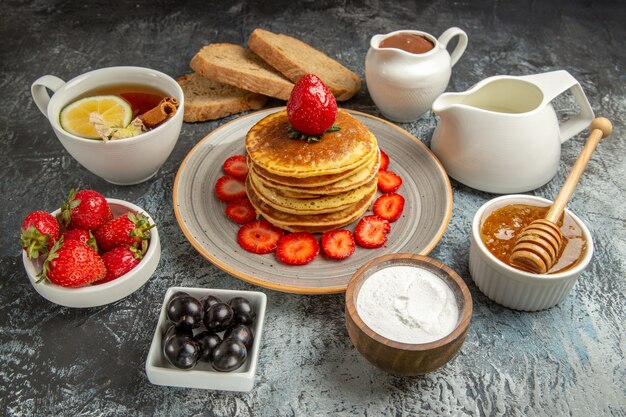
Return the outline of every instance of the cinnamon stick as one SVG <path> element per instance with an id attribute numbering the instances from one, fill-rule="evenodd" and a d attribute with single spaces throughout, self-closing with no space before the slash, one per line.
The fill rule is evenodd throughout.
<path id="1" fill-rule="evenodd" d="M 148 129 L 152 128 L 162 123 L 167 119 L 175 115 L 178 107 L 178 101 L 172 97 L 164 97 L 159 103 L 159 104 L 152 109 L 138 116 L 138 117 Z"/>
<path id="2" fill-rule="evenodd" d="M 169 96 L 168 97 L 164 97 L 162 101 L 168 102 L 172 104 L 177 108 L 178 108 L 179 104 L 177 100 L 173 97 Z"/>

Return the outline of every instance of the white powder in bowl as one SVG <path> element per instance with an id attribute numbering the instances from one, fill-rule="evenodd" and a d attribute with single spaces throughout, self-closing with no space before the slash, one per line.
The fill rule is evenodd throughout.
<path id="1" fill-rule="evenodd" d="M 443 338 L 454 330 L 458 322 L 459 312 L 454 294 L 447 284 L 435 274 L 423 268 L 412 266 L 392 266 L 377 271 L 364 282 L 357 296 L 357 312 L 367 326 L 380 335 L 398 342 L 415 344 L 431 342 Z"/>

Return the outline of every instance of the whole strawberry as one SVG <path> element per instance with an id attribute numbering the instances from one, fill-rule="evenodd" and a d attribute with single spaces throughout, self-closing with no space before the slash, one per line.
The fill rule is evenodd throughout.
<path id="1" fill-rule="evenodd" d="M 53 246 L 44 264 L 43 270 L 39 276 L 40 280 L 47 278 L 54 284 L 66 287 L 82 287 L 102 279 L 106 276 L 106 268 L 103 261 L 97 253 L 91 248 L 76 240 L 66 240 L 60 238 Z"/>
<path id="2" fill-rule="evenodd" d="M 96 191 L 71 189 L 68 195 L 68 199 L 62 203 L 61 207 L 63 224 L 69 229 L 95 230 L 113 218 L 111 210 L 104 196 Z"/>
<path id="3" fill-rule="evenodd" d="M 337 113 L 337 105 L 336 100 L 332 93 L 324 83 L 315 74 L 307 74 L 299 79 L 292 91 L 287 106 L 287 112 L 289 123 L 294 130 L 308 136 L 317 136 L 321 135 L 331 128 L 335 120 Z"/>
<path id="4" fill-rule="evenodd" d="M 116 247 L 124 245 L 131 246 L 137 246 L 143 241 L 147 241 L 150 237 L 150 229 L 156 225 L 150 225 L 147 217 L 141 213 L 137 214 L 129 212 L 106 223 L 96 230 L 94 234 L 99 247 L 104 251 L 108 251 Z"/>
<path id="5" fill-rule="evenodd" d="M 123 246 L 119 246 L 101 255 L 107 272 L 103 280 L 98 281 L 98 284 L 111 281 L 127 273 L 140 263 L 143 256 L 143 254 L 141 250 L 135 247 Z"/>
<path id="6" fill-rule="evenodd" d="M 81 229 L 71 229 L 63 232 L 61 236 L 66 240 L 64 241 L 71 240 L 76 240 L 85 244 L 93 249 L 97 252 L 98 250 L 97 244 L 93 234 L 89 231 Z"/>
<path id="7" fill-rule="evenodd" d="M 36 211 L 27 215 L 23 221 L 21 227 L 20 244 L 27 253 L 27 256 L 32 259 L 38 258 L 40 254 L 48 252 L 56 240 L 59 240 L 60 227 L 58 222 L 52 214 L 42 211 Z"/>

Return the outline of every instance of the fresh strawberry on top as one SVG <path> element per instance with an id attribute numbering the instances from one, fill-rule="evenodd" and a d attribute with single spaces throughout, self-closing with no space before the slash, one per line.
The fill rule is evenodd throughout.
<path id="1" fill-rule="evenodd" d="M 101 257 L 107 270 L 105 278 L 96 283 L 99 284 L 111 281 L 125 274 L 138 265 L 143 257 L 143 253 L 142 250 L 135 247 L 123 246 L 119 246 L 105 253 Z"/>
<path id="2" fill-rule="evenodd" d="M 94 235 L 101 250 L 108 251 L 116 247 L 124 245 L 133 246 L 137 246 L 150 238 L 150 229 L 156 225 L 150 224 L 148 218 L 144 214 L 128 212 L 108 222 L 96 230 Z"/>
<path id="3" fill-rule="evenodd" d="M 335 120 L 337 112 L 337 105 L 335 97 L 325 84 L 315 74 L 307 74 L 300 78 L 293 88 L 287 104 L 287 112 L 289 123 L 294 130 L 305 135 L 313 136 L 317 136 L 321 135 L 331 128 Z"/>
<path id="4" fill-rule="evenodd" d="M 319 254 L 319 245 L 316 238 L 311 233 L 305 232 L 298 232 L 285 235 L 281 237 L 276 248 L 276 256 L 283 263 L 291 265 L 302 265 L 310 262 Z"/>
<path id="5" fill-rule="evenodd" d="M 48 252 L 56 240 L 59 240 L 60 228 L 58 221 L 52 214 L 42 211 L 36 211 L 27 215 L 23 221 L 21 227 L 20 244 L 26 252 L 28 257 L 32 259 L 38 258 L 40 254 Z"/>
<path id="6" fill-rule="evenodd" d="M 248 171 L 248 167 L 246 157 L 245 155 L 234 155 L 225 160 L 223 167 L 225 173 L 237 179 L 243 180 L 247 177 Z"/>
<path id="7" fill-rule="evenodd" d="M 238 200 L 246 196 L 245 186 L 244 182 L 228 175 L 218 178 L 215 188 L 215 192 L 217 197 L 221 200 L 226 202 L 230 202 Z"/>
<path id="8" fill-rule="evenodd" d="M 273 252 L 276 248 L 278 241 L 284 234 L 283 230 L 273 225 L 266 220 L 256 220 L 243 225 L 239 230 L 237 236 L 237 241 L 242 248 L 250 252 L 260 254 L 265 254 Z"/>
<path id="9" fill-rule="evenodd" d="M 386 193 L 394 192 L 402 185 L 402 180 L 400 176 L 391 171 L 385 170 L 380 170 L 378 173 L 378 186 L 380 190 Z"/>
<path id="10" fill-rule="evenodd" d="M 247 198 L 244 198 L 239 200 L 229 203 L 228 204 L 225 211 L 226 215 L 234 221 L 239 224 L 244 224 L 250 222 L 256 218 L 256 212 L 254 207 Z"/>
<path id="11" fill-rule="evenodd" d="M 380 153 L 380 158 L 379 171 L 382 170 L 387 170 L 390 160 L 387 154 L 381 149 L 379 149 Z"/>
<path id="12" fill-rule="evenodd" d="M 79 229 L 72 229 L 66 231 L 62 233 L 62 237 L 66 240 L 76 240 L 81 242 L 85 244 L 93 249 L 97 252 L 98 250 L 96 241 L 93 235 L 90 231 Z"/>
<path id="13" fill-rule="evenodd" d="M 355 241 L 361 246 L 365 248 L 377 248 L 383 246 L 387 240 L 387 235 L 391 229 L 388 221 L 377 215 L 370 215 L 362 218 L 357 224 L 355 231 Z"/>
<path id="14" fill-rule="evenodd" d="M 394 193 L 388 193 L 379 197 L 374 203 L 373 210 L 375 214 L 391 222 L 396 221 L 401 215 L 403 211 L 405 200 L 401 195 Z"/>
<path id="15" fill-rule="evenodd" d="M 62 223 L 69 229 L 95 230 L 113 218 L 111 210 L 104 196 L 96 191 L 71 189 L 68 195 L 68 199 L 62 203 L 61 208 Z"/>
<path id="16" fill-rule="evenodd" d="M 54 284 L 66 287 L 81 287 L 102 279 L 106 276 L 106 268 L 102 259 L 93 249 L 78 241 L 74 240 L 65 241 L 61 237 L 53 246 L 46 260 L 38 282 L 46 278 L 50 280 Z"/>
<path id="17" fill-rule="evenodd" d="M 344 259 L 351 255 L 355 250 L 355 242 L 353 234 L 348 230 L 342 229 L 344 230 L 334 230 L 327 232 L 322 235 L 322 248 L 326 255 L 334 259 Z"/>

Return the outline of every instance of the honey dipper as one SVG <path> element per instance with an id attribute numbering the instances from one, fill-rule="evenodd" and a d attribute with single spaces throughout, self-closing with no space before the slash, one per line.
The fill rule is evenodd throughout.
<path id="1" fill-rule="evenodd" d="M 612 130 L 612 124 L 608 119 L 601 117 L 593 120 L 590 125 L 590 134 L 584 147 L 555 200 L 544 218 L 535 220 L 522 230 L 516 239 L 510 259 L 511 264 L 520 269 L 539 274 L 545 274 L 555 263 L 559 254 L 563 237 L 557 222 L 563 213 L 566 205 L 569 200 L 597 145 L 601 139 L 609 136 Z"/>

